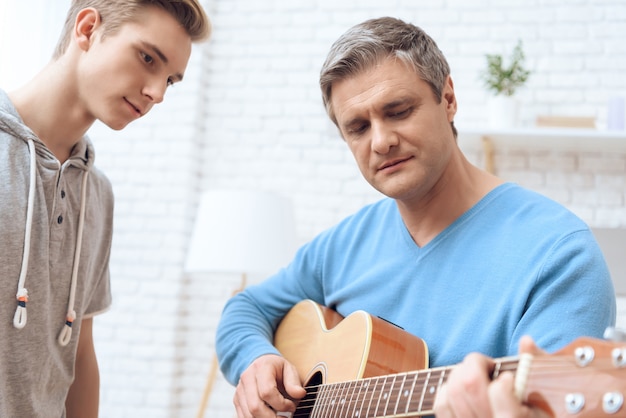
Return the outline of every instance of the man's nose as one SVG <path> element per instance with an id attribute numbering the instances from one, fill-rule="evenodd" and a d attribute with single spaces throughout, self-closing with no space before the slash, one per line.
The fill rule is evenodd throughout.
<path id="1" fill-rule="evenodd" d="M 390 149 L 394 146 L 398 144 L 398 138 L 396 133 L 386 124 L 382 122 L 372 122 L 371 129 L 371 146 L 373 151 L 380 154 L 384 154 L 388 153 Z"/>

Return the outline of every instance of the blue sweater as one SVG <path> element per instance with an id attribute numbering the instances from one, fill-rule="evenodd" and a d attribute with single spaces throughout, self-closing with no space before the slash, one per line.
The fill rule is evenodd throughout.
<path id="1" fill-rule="evenodd" d="M 493 357 L 516 355 L 520 336 L 531 335 L 541 347 L 549 351 L 560 348 L 579 336 L 601 337 L 606 327 L 614 325 L 616 312 L 614 290 L 602 253 L 586 224 L 558 203 L 508 182 L 496 188 L 421 249 L 415 244 L 404 224 L 394 200 L 386 198 L 362 209 L 301 247 L 290 264 L 260 284 L 249 287 L 226 303 L 217 331 L 216 346 L 223 374 L 233 384 L 254 359 L 264 354 L 277 352 L 271 345 L 274 330 L 282 317 L 300 300 L 310 299 L 334 309 L 344 316 L 359 309 L 381 317 L 424 339 L 428 346 L 430 367 L 457 364 L 470 352 L 477 351 Z"/>

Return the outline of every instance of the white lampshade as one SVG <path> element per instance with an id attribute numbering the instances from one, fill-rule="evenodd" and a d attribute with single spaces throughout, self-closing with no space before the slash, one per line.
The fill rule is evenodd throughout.
<path id="1" fill-rule="evenodd" d="M 210 190 L 203 193 L 200 200 L 185 267 L 186 272 L 236 272 L 245 274 L 254 273 L 273 273 L 290 261 L 296 249 L 295 226 L 292 204 L 290 200 L 273 193 L 257 191 Z"/>

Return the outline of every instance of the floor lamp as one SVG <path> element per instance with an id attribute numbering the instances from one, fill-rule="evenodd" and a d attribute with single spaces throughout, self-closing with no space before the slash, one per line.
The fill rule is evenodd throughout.
<path id="1" fill-rule="evenodd" d="M 251 274 L 260 275 L 273 273 L 289 262 L 294 253 L 296 246 L 295 224 L 292 205 L 289 199 L 273 193 L 259 191 L 239 190 L 208 190 L 203 193 L 200 200 L 185 266 L 185 271 L 189 273 L 236 273 L 241 275 L 240 287 L 234 291 L 233 295 L 248 286 L 248 278 Z M 212 391 L 218 369 L 216 356 L 214 354 L 196 418 L 203 418 Z"/>

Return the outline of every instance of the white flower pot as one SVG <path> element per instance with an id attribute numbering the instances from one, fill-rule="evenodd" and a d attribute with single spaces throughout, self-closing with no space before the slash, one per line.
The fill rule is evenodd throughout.
<path id="1" fill-rule="evenodd" d="M 506 129 L 518 127 L 519 103 L 514 97 L 499 95 L 490 98 L 488 102 L 488 119 L 489 127 L 495 129 Z"/>

